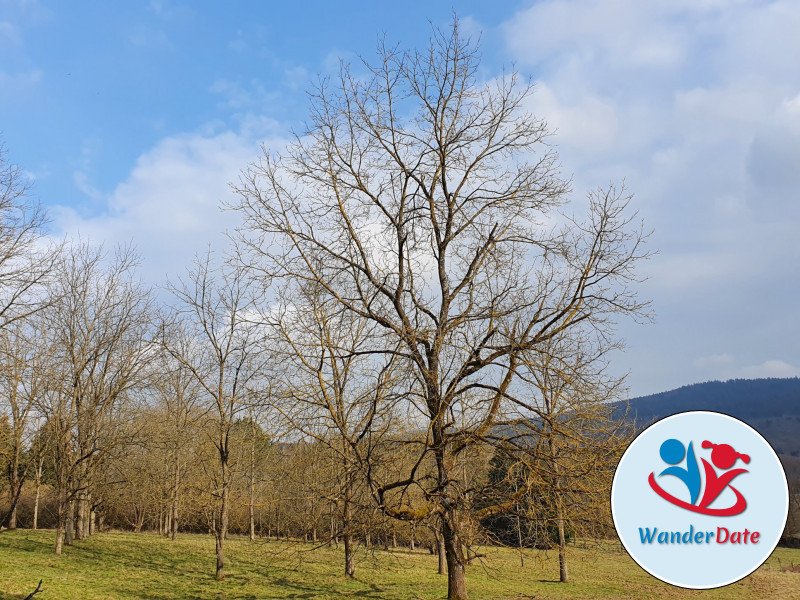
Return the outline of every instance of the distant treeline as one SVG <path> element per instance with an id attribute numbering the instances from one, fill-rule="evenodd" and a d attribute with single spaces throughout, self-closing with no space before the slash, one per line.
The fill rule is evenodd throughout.
<path id="1" fill-rule="evenodd" d="M 684 386 L 673 390 L 631 399 L 629 403 L 629 418 L 635 418 L 637 422 L 644 423 L 676 413 L 693 410 L 705 410 L 722 412 L 743 420 L 800 415 L 800 377 L 788 378 L 738 379 L 724 381 L 712 381 Z M 622 414 L 626 407 L 626 403 L 616 403 L 618 414 Z"/>

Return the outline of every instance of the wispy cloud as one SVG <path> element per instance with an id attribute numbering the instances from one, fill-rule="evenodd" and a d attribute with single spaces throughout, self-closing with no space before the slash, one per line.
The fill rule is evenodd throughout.
<path id="1" fill-rule="evenodd" d="M 9 95 L 17 94 L 27 90 L 39 84 L 43 78 L 43 71 L 40 69 L 34 69 L 26 72 L 10 73 L 4 71 L 0 71 L 0 94 Z"/>
<path id="2" fill-rule="evenodd" d="M 22 40 L 20 33 L 17 27 L 8 21 L 0 21 L 0 48 L 6 47 L 12 45 L 19 45 Z"/>
<path id="3" fill-rule="evenodd" d="M 103 194 L 89 182 L 88 176 L 83 171 L 75 171 L 73 175 L 73 180 L 76 186 L 80 191 L 93 200 L 98 201 L 103 199 Z"/>

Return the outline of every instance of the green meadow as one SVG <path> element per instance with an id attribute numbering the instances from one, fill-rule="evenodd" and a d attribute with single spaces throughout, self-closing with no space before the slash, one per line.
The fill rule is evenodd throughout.
<path id="1" fill-rule="evenodd" d="M 442 599 L 446 597 L 446 577 L 436 574 L 437 557 L 421 552 L 411 554 L 406 550 L 360 552 L 354 580 L 343 577 L 343 551 L 332 548 L 313 549 L 311 545 L 259 540 L 253 543 L 244 538 L 231 537 L 227 544 L 226 578 L 222 581 L 214 581 L 214 545 L 212 536 L 182 535 L 174 542 L 153 534 L 103 533 L 66 548 L 61 558 L 53 555 L 53 531 L 16 530 L 0 533 L 0 600 L 23 600 L 42 579 L 42 590 L 35 600 L 124 600 L 145 598 L 163 600 L 196 599 L 245 600 L 288 598 L 326 599 L 347 598 L 402 600 Z M 557 583 L 558 565 L 555 553 L 533 552 L 526 556 L 521 567 L 519 553 L 505 549 L 487 548 L 483 560 L 474 562 L 467 572 L 471 600 L 589 598 L 619 599 L 660 598 L 800 598 L 800 550 L 778 549 L 760 569 L 741 581 L 721 589 L 705 591 L 684 590 L 664 584 L 645 573 L 616 544 L 569 549 L 570 584 Z"/>

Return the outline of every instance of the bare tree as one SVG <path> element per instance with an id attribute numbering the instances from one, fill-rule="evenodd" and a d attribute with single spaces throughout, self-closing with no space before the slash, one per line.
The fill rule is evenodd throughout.
<path id="1" fill-rule="evenodd" d="M 624 396 L 623 378 L 608 376 L 606 349 L 593 344 L 591 338 L 572 335 L 544 344 L 535 351 L 522 353 L 515 383 L 507 393 L 514 403 L 498 421 L 495 432 L 488 437 L 496 448 L 495 459 L 503 477 L 491 482 L 477 515 L 479 519 L 503 514 L 513 518 L 518 547 L 532 545 L 539 548 L 557 547 L 558 551 L 560 581 L 566 583 L 568 578 L 566 543 L 569 536 L 600 539 L 607 534 L 611 523 L 607 503 L 614 466 L 630 439 L 630 429 L 624 418 L 614 418 L 615 407 L 610 403 Z"/>
<path id="2" fill-rule="evenodd" d="M 483 83 L 478 79 L 478 51 L 455 22 L 450 32 L 434 30 L 429 49 L 407 52 L 381 44 L 378 61 L 355 73 L 344 64 L 335 82 L 323 79 L 311 95 L 310 124 L 281 157 L 267 154 L 243 172 L 236 188 L 244 223 L 238 240 L 254 275 L 285 278 L 298 287 L 311 282 L 347 311 L 380 327 L 387 342 L 384 350 L 411 364 L 416 380 L 416 397 L 411 398 L 426 438 L 412 469 L 385 480 L 371 482 L 381 508 L 403 518 L 403 506 L 389 506 L 390 491 L 414 485 L 423 486 L 431 510 L 439 515 L 448 568 L 448 598 L 467 599 L 463 543 L 465 496 L 453 468 L 464 448 L 486 436 L 510 399 L 507 393 L 515 377 L 521 355 L 578 327 L 595 331 L 600 337 L 611 335 L 614 315 L 639 314 L 644 309 L 631 288 L 642 236 L 627 208 L 629 196 L 615 186 L 589 194 L 588 217 L 578 221 L 555 210 L 568 199 L 569 182 L 560 175 L 556 154 L 547 144 L 547 125 L 523 111 L 531 90 L 512 72 Z M 434 476 L 421 481 L 418 470 L 429 456 L 435 465 Z"/>
<path id="3" fill-rule="evenodd" d="M 163 344 L 166 350 L 190 372 L 202 389 L 202 393 L 207 400 L 208 414 L 213 424 L 213 442 L 217 452 L 219 469 L 214 475 L 215 482 L 213 494 L 216 501 L 216 509 L 211 520 L 216 542 L 216 579 L 224 578 L 224 542 L 228 534 L 230 498 L 233 476 L 231 469 L 231 433 L 239 415 L 246 408 L 249 391 L 248 386 L 254 384 L 263 369 L 264 356 L 258 327 L 253 324 L 254 302 L 242 270 L 234 267 L 213 268 L 211 251 L 204 258 L 196 260 L 194 269 L 190 270 L 187 280 L 169 287 L 177 300 L 176 319 L 180 319 L 192 341 L 190 345 L 174 346 L 168 334 L 168 326 L 164 327 Z"/>
<path id="4" fill-rule="evenodd" d="M 345 575 L 355 576 L 355 554 L 358 529 L 354 511 L 365 512 L 373 507 L 364 506 L 364 494 L 359 492 L 365 465 L 374 465 L 374 457 L 392 423 L 392 398 L 396 398 L 394 356 L 375 351 L 375 325 L 372 321 L 341 309 L 341 305 L 329 298 L 318 285 L 309 284 L 296 291 L 299 295 L 286 298 L 272 311 L 270 340 L 279 368 L 274 370 L 275 394 L 282 400 L 277 406 L 295 429 L 327 449 L 334 456 L 334 467 L 329 473 L 336 486 L 328 492 L 329 499 L 337 505 L 339 526 L 330 529 L 331 537 L 343 537 L 345 554 Z"/>
<path id="5" fill-rule="evenodd" d="M 50 335 L 39 343 L 53 345 L 50 383 L 40 397 L 40 410 L 47 417 L 52 444 L 58 502 L 58 523 L 56 552 L 60 553 L 63 533 L 69 541 L 72 532 L 66 523 L 73 518 L 72 505 L 76 510 L 74 517 L 76 538 L 81 539 L 89 534 L 92 500 L 92 477 L 106 454 L 127 440 L 118 438 L 128 429 L 115 426 L 119 419 L 128 417 L 122 412 L 123 404 L 143 381 L 141 375 L 153 351 L 148 344 L 152 322 L 149 290 L 143 288 L 135 276 L 136 256 L 130 248 L 119 248 L 110 262 L 101 248 L 93 248 L 86 244 L 74 244 L 67 249 L 54 289 L 56 299 L 46 311 Z"/>
<path id="6" fill-rule="evenodd" d="M 41 319 L 18 320 L 7 324 L 0 332 L 0 414 L 7 408 L 10 426 L 9 443 L 0 449 L 0 454 L 6 454 L 9 489 L 10 512 L 6 525 L 9 530 L 17 527 L 16 503 L 29 470 L 33 467 L 37 483 L 41 478 L 42 460 L 41 452 L 31 458 L 38 463 L 33 465 L 30 461 L 23 464 L 23 453 L 31 435 L 30 424 L 36 412 L 36 400 L 46 386 L 50 359 L 48 346 L 39 343 L 42 336 Z M 37 519 L 34 514 L 34 525 Z"/>
<path id="7" fill-rule="evenodd" d="M 59 248 L 47 248 L 43 241 L 47 216 L 41 206 L 30 198 L 30 181 L 20 167 L 9 162 L 4 142 L 0 139 L 0 328 L 14 321 L 25 318 L 39 310 L 46 295 L 40 288 L 47 282 L 57 264 L 56 257 Z"/>
<path id="8" fill-rule="evenodd" d="M 162 352 L 157 363 L 156 371 L 152 376 L 152 385 L 156 393 L 157 403 L 163 408 L 164 414 L 161 444 L 164 450 L 166 462 L 170 465 L 168 507 L 169 534 L 172 540 L 176 539 L 179 528 L 181 497 L 185 483 L 183 477 L 191 457 L 191 448 L 190 439 L 198 433 L 199 399 L 201 388 L 198 380 L 184 361 L 176 358 L 169 352 Z M 171 339 L 165 340 L 167 344 L 177 356 L 188 357 L 192 355 L 193 341 L 182 327 L 175 327 L 170 331 Z"/>

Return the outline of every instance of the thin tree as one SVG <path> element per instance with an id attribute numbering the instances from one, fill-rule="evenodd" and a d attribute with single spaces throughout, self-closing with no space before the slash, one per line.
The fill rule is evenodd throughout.
<path id="1" fill-rule="evenodd" d="M 406 51 L 380 44 L 377 63 L 365 63 L 357 74 L 344 64 L 335 80 L 323 79 L 311 94 L 310 123 L 281 157 L 267 154 L 244 171 L 235 187 L 244 222 L 239 239 L 245 259 L 256 276 L 286 278 L 299 287 L 311 282 L 346 310 L 383 328 L 387 352 L 407 361 L 415 373 L 417 421 L 427 433 L 413 468 L 390 479 L 371 482 L 380 507 L 402 518 L 402 507 L 390 507 L 391 491 L 414 485 L 423 486 L 431 510 L 439 515 L 448 568 L 448 598 L 467 599 L 463 540 L 466 500 L 452 467 L 464 449 L 490 432 L 507 398 L 522 353 L 580 326 L 610 335 L 613 314 L 638 314 L 644 309 L 631 288 L 642 236 L 627 208 L 629 196 L 616 186 L 590 194 L 587 218 L 570 219 L 555 210 L 569 198 L 569 181 L 560 175 L 557 155 L 547 143 L 546 123 L 524 112 L 525 101 L 532 92 L 514 72 L 481 82 L 476 46 L 462 34 L 457 20 L 449 31 L 434 30 L 430 46 L 422 51 Z M 434 476 L 421 481 L 418 471 L 429 455 L 435 465 Z"/>
<path id="2" fill-rule="evenodd" d="M 45 388 L 47 381 L 51 347 L 39 343 L 42 338 L 42 320 L 33 315 L 27 319 L 15 321 L 0 330 L 0 409 L 6 408 L 9 416 L 10 434 L 4 451 L 0 448 L 0 454 L 6 454 L 11 511 L 6 524 L 7 529 L 15 529 L 17 525 L 16 512 L 16 502 L 27 474 L 33 469 L 38 488 L 41 476 L 43 457 L 41 451 L 28 453 L 28 461 L 23 461 L 28 445 L 34 434 L 30 427 L 32 419 L 37 416 L 36 401 Z M 34 529 L 38 516 L 34 513 Z"/>
<path id="3" fill-rule="evenodd" d="M 167 504 L 169 529 L 168 534 L 174 542 L 177 537 L 181 515 L 180 510 L 182 492 L 185 486 L 184 475 L 191 458 L 191 444 L 190 439 L 198 433 L 199 429 L 197 421 L 200 413 L 199 403 L 201 387 L 197 379 L 183 360 L 177 359 L 169 351 L 160 353 L 151 381 L 156 395 L 156 402 L 163 410 L 164 414 L 161 443 L 170 472 L 169 477 L 170 483 Z M 167 344 L 178 357 L 191 357 L 193 341 L 184 329 L 176 327 L 170 331 L 171 339 L 165 340 Z"/>
<path id="4" fill-rule="evenodd" d="M 346 577 L 354 577 L 356 542 L 358 530 L 355 511 L 366 512 L 370 507 L 364 506 L 363 493 L 359 493 L 364 466 L 374 464 L 375 455 L 392 423 L 392 398 L 396 398 L 394 356 L 375 352 L 374 322 L 344 310 L 327 296 L 319 286 L 309 284 L 278 304 L 268 321 L 273 333 L 269 338 L 280 367 L 274 371 L 276 394 L 283 401 L 275 404 L 296 430 L 328 450 L 333 457 L 333 468 L 329 474 L 335 486 L 327 495 L 338 507 L 339 526 L 331 529 L 331 535 L 344 541 Z"/>
<path id="5" fill-rule="evenodd" d="M 207 414 L 211 422 L 212 440 L 216 449 L 219 470 L 214 475 L 214 497 L 217 505 L 211 520 L 215 538 L 216 560 L 216 579 L 224 579 L 224 542 L 227 536 L 229 524 L 230 497 L 233 479 L 230 460 L 231 454 L 232 430 L 241 412 L 246 409 L 250 384 L 254 385 L 264 366 L 260 329 L 253 323 L 254 301 L 243 272 L 240 268 L 226 266 L 216 269 L 212 264 L 212 255 L 210 250 L 204 258 L 196 260 L 194 268 L 189 270 L 188 278 L 168 286 L 177 300 L 175 321 L 180 320 L 192 340 L 190 345 L 175 345 L 168 333 L 169 327 L 164 325 L 162 341 L 164 348 L 191 373 L 199 385 L 207 401 Z"/>
<path id="6" fill-rule="evenodd" d="M 624 395 L 623 378 L 608 376 L 605 348 L 599 348 L 586 336 L 573 335 L 522 354 L 516 383 L 508 393 L 513 403 L 498 422 L 492 441 L 496 448 L 495 460 L 501 476 L 488 489 L 488 504 L 477 512 L 479 518 L 502 515 L 513 520 L 518 547 L 558 548 L 559 580 L 564 583 L 569 581 L 566 542 L 571 535 L 601 539 L 608 531 L 610 516 L 606 507 L 614 467 L 629 439 L 629 428 L 623 418 L 614 418 L 612 402 Z"/>

